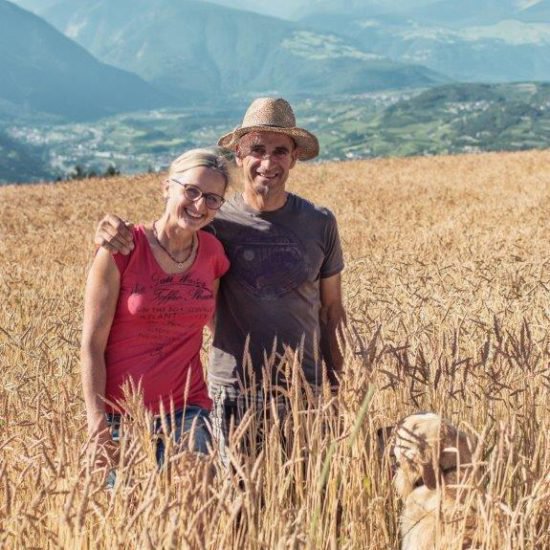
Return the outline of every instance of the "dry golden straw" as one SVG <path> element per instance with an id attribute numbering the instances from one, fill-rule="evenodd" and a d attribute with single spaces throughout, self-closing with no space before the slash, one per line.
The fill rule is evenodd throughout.
<path id="1" fill-rule="evenodd" d="M 295 374 L 290 399 L 293 408 L 286 422 L 268 425 L 264 448 L 243 456 L 239 443 L 254 441 L 255 419 L 251 414 L 234 435 L 231 472 L 223 472 L 216 459 L 202 460 L 169 449 L 170 466 L 156 474 L 153 444 L 147 434 L 147 418 L 137 403 L 128 437 L 122 441 L 118 480 L 114 491 L 104 489 L 104 472 L 91 468 L 78 365 L 84 279 L 93 252 L 92 237 L 96 223 L 107 210 L 139 222 L 154 219 L 162 209 L 158 175 L 29 186 L 0 187 L 0 548 L 89 548 L 398 549 L 400 504 L 393 493 L 387 459 L 377 456 L 375 430 L 417 410 L 433 410 L 478 438 L 477 466 L 481 481 L 466 497 L 478 520 L 475 544 L 480 549 L 530 549 L 550 547 L 550 222 L 550 151 L 534 152 L 305 165 L 293 171 L 290 189 L 336 212 L 347 262 L 343 285 L 350 324 L 346 338 L 346 373 L 338 399 L 325 392 L 321 400 L 300 391 L 299 369 L 291 352 L 286 368 Z"/>

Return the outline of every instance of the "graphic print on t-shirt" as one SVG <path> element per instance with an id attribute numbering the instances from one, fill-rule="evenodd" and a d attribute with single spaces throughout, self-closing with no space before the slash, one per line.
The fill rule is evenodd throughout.
<path id="1" fill-rule="evenodd" d="M 229 257 L 232 268 L 230 274 L 249 293 L 258 298 L 268 300 L 278 298 L 301 286 L 308 278 L 308 264 L 304 248 L 300 240 L 287 228 L 282 231 L 275 225 L 271 225 L 269 233 L 250 227 L 245 228 L 233 237 L 230 242 L 226 244 L 226 252 Z"/>
<path id="2" fill-rule="evenodd" d="M 129 313 L 152 322 L 163 320 L 168 322 L 182 314 L 191 315 L 204 315 L 209 316 L 211 312 L 213 296 L 212 290 L 208 288 L 204 281 L 199 278 L 195 278 L 187 274 L 180 275 L 176 274 L 168 274 L 160 275 L 154 272 L 147 287 L 141 284 L 135 284 L 129 289 L 128 306 Z"/>

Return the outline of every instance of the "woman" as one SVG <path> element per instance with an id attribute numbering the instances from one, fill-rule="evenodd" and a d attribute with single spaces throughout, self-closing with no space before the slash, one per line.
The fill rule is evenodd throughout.
<path id="1" fill-rule="evenodd" d="M 177 444 L 186 431 L 194 435 L 189 448 L 207 454 L 209 445 L 208 414 L 212 404 L 207 392 L 200 357 L 203 327 L 212 319 L 220 276 L 228 270 L 229 263 L 221 245 L 214 236 L 199 230 L 211 221 L 224 201 L 223 197 L 229 180 L 228 162 L 218 149 L 199 149 L 186 152 L 172 163 L 168 177 L 164 182 L 165 211 L 161 218 L 149 224 L 137 226 L 133 229 L 134 249 L 128 256 L 114 255 L 103 249 L 99 249 L 91 267 L 86 286 L 83 331 L 81 350 L 82 382 L 87 414 L 88 432 L 113 456 L 112 439 L 117 437 L 121 414 L 125 414 L 124 387 L 140 387 L 145 407 L 155 416 L 155 431 L 168 426 Z M 163 464 L 164 442 L 159 438 L 157 445 L 157 462 Z"/>

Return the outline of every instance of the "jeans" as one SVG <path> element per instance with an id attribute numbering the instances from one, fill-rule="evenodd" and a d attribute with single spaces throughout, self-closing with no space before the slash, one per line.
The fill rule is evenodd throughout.
<path id="1" fill-rule="evenodd" d="M 209 454 L 212 443 L 209 415 L 209 411 L 198 406 L 190 405 L 177 411 L 173 415 L 167 414 L 162 418 L 158 416 L 154 417 L 152 428 L 152 434 L 156 439 L 156 460 L 159 468 L 164 464 L 166 445 L 166 437 L 172 437 L 177 449 L 184 449 L 203 454 Z M 121 414 L 107 413 L 107 422 L 110 427 L 113 441 L 119 442 L 121 434 L 122 419 Z M 114 486 L 116 472 L 112 471 L 109 476 L 107 486 Z M 165 423 L 168 433 L 164 433 L 163 422 Z"/>

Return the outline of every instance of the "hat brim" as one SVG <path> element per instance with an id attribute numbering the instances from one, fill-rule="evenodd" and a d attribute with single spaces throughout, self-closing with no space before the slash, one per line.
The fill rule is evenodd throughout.
<path id="1" fill-rule="evenodd" d="M 234 151 L 241 137 L 252 132 L 270 132 L 283 134 L 289 136 L 295 141 L 298 152 L 298 159 L 303 161 L 315 158 L 319 153 L 319 143 L 317 138 L 305 129 L 294 127 L 289 128 L 283 127 L 264 125 L 260 125 L 241 128 L 237 128 L 231 132 L 221 137 L 218 141 L 218 145 L 227 149 Z"/>

